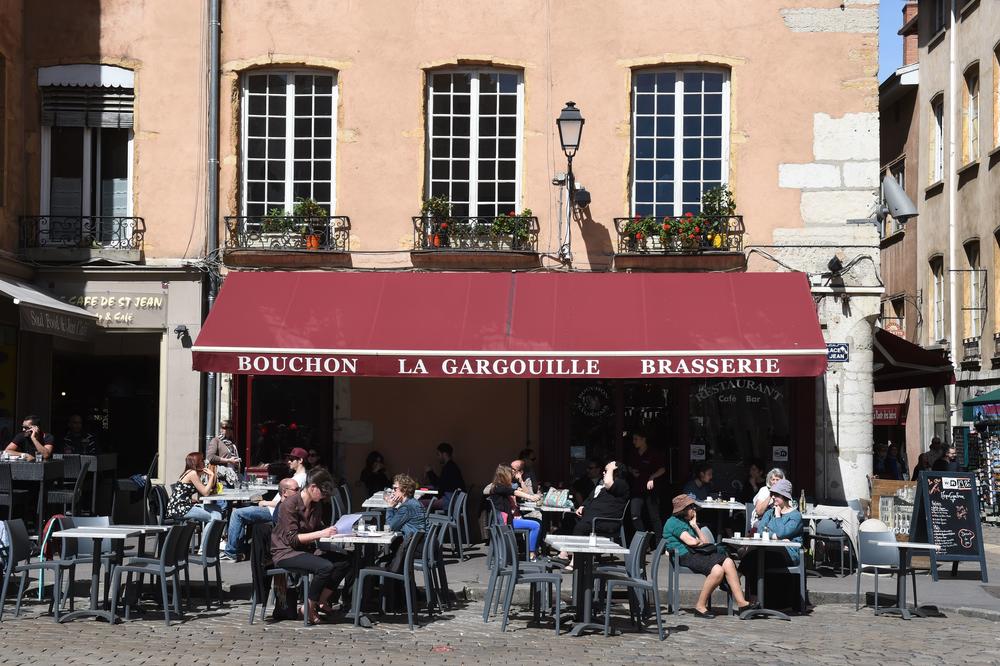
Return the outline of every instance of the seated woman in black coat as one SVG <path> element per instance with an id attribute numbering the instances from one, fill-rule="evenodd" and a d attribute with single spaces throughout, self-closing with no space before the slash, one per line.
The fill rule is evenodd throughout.
<path id="1" fill-rule="evenodd" d="M 572 530 L 572 535 L 587 536 L 593 532 L 597 535 L 612 538 L 618 535 L 618 529 L 614 523 L 601 521 L 594 523 L 595 518 L 621 519 L 629 498 L 629 485 L 619 475 L 617 462 L 611 461 L 605 465 L 602 478 L 575 513 L 579 519 Z M 558 558 L 570 562 L 567 570 L 572 570 L 572 563 L 568 553 L 560 552 Z"/>

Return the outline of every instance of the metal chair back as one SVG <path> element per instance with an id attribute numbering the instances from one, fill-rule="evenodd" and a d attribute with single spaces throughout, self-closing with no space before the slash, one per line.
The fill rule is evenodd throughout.
<path id="1" fill-rule="evenodd" d="M 23 519 L 17 519 L 6 521 L 7 532 L 10 543 L 6 569 L 11 570 L 18 564 L 27 560 L 31 554 L 31 541 Z"/>
<path id="2" fill-rule="evenodd" d="M 860 531 L 858 536 L 859 544 L 858 558 L 860 567 L 872 567 L 893 568 L 898 566 L 899 558 L 898 551 L 894 548 L 878 546 L 876 542 L 883 541 L 895 541 L 895 535 L 890 531 Z"/>
<path id="3" fill-rule="evenodd" d="M 71 521 L 78 527 L 106 527 L 110 526 L 110 518 L 107 516 L 96 516 L 80 517 L 74 516 Z M 92 540 L 86 539 L 74 540 L 77 541 L 77 554 L 82 557 L 86 557 L 93 554 L 93 544 Z M 101 544 L 102 553 L 107 553 L 111 551 L 110 539 L 104 539 Z"/>
<path id="4" fill-rule="evenodd" d="M 630 542 L 629 551 L 625 561 L 625 570 L 630 577 L 639 577 L 645 560 L 649 535 L 651 533 L 644 531 L 636 531 Z"/>
<path id="5" fill-rule="evenodd" d="M 343 505 L 347 513 L 352 513 L 352 499 L 350 487 L 348 483 L 344 483 L 338 488 L 343 500 Z"/>

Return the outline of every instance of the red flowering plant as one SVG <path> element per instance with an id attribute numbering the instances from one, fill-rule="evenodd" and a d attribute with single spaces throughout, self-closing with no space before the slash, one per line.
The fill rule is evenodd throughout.
<path id="1" fill-rule="evenodd" d="M 429 243 L 434 247 L 449 246 L 449 240 L 452 205 L 445 195 L 437 195 L 424 201 L 421 207 L 421 212 L 424 219 L 424 228 L 428 236 Z"/>
<path id="2" fill-rule="evenodd" d="M 699 214 L 695 214 L 689 211 L 682 216 L 677 218 L 673 218 L 672 228 L 676 227 L 675 235 L 679 237 L 683 244 L 689 244 L 701 241 L 706 231 L 706 220 Z"/>
<path id="3" fill-rule="evenodd" d="M 622 225 L 620 231 L 629 246 L 634 247 L 645 245 L 648 239 L 661 236 L 661 225 L 657 218 L 651 215 L 643 216 L 637 214 Z"/>

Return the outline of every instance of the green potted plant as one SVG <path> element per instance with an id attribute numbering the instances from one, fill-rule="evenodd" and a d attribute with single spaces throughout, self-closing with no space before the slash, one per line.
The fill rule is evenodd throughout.
<path id="1" fill-rule="evenodd" d="M 496 248 L 500 250 L 518 250 L 525 249 L 530 235 L 531 220 L 533 213 L 532 209 L 526 208 L 519 214 L 512 210 L 506 215 L 496 216 L 491 225 L 491 231 Z"/>
<path id="2" fill-rule="evenodd" d="M 729 218 L 735 215 L 737 207 L 733 192 L 723 185 L 707 189 L 702 195 L 701 214 L 705 219 L 705 240 L 707 245 L 713 248 L 720 248 L 724 241 L 724 235 L 728 228 Z"/>
<path id="3" fill-rule="evenodd" d="M 326 208 L 311 198 L 297 198 L 293 208 L 294 224 L 302 231 L 304 243 L 307 249 L 316 250 L 320 248 L 328 223 L 329 213 Z"/>
<path id="4" fill-rule="evenodd" d="M 287 236 L 294 226 L 294 222 L 281 207 L 273 207 L 267 211 L 264 217 L 260 219 L 260 232 L 255 244 L 265 247 L 281 247 L 287 243 Z"/>
<path id="5" fill-rule="evenodd" d="M 421 213 L 424 220 L 424 227 L 426 236 L 427 246 L 435 248 L 449 246 L 449 228 L 452 206 L 447 197 L 443 195 L 436 195 L 424 201 L 421 207 Z"/>

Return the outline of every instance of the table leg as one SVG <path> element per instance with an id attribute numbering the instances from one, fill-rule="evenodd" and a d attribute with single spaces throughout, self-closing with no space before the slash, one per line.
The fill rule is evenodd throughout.
<path id="1" fill-rule="evenodd" d="M 352 560 L 352 565 L 354 569 L 354 581 L 352 597 L 352 602 L 356 599 L 360 599 L 363 604 L 363 596 L 358 596 L 363 594 L 363 590 L 360 586 L 360 571 L 362 567 L 362 551 L 364 546 L 361 544 L 355 544 Z M 372 624 L 370 620 L 364 613 L 359 602 L 359 625 L 365 628 L 371 628 Z M 353 622 L 354 618 L 353 610 L 349 610 L 345 617 L 349 620 Z"/>
<path id="2" fill-rule="evenodd" d="M 746 610 L 740 613 L 740 619 L 751 619 L 755 617 L 773 617 L 784 620 L 790 621 L 790 617 L 779 611 L 765 608 L 765 593 L 766 549 L 757 549 L 757 593 L 759 608 Z"/>
<path id="3" fill-rule="evenodd" d="M 47 494 L 46 484 L 44 480 L 39 481 L 39 488 L 37 506 L 38 519 L 37 517 L 38 526 L 39 544 L 44 536 L 42 533 L 44 526 L 44 511 L 46 504 Z"/>
<path id="4" fill-rule="evenodd" d="M 926 613 L 918 607 L 909 608 L 907 603 L 906 580 L 909 574 L 908 569 L 908 553 L 904 548 L 899 549 L 899 562 L 897 576 L 897 602 L 896 606 L 887 608 L 883 607 L 879 608 L 877 614 L 882 614 L 897 615 L 903 619 L 908 620 L 913 616 L 922 617 L 927 617 Z"/>
<path id="5" fill-rule="evenodd" d="M 92 482 L 91 505 L 91 516 L 96 515 L 96 503 L 98 484 L 98 474 L 95 468 L 92 472 Z"/>
<path id="6" fill-rule="evenodd" d="M 84 617 L 95 617 L 104 619 L 110 623 L 115 623 L 114 612 L 103 609 L 99 599 L 99 592 L 101 568 L 101 550 L 102 538 L 94 538 L 93 543 L 93 563 L 92 567 L 91 602 L 89 609 L 71 612 L 60 617 L 59 622 L 63 623 Z"/>
<path id="7" fill-rule="evenodd" d="M 593 554 L 577 552 L 574 561 L 577 594 L 576 605 L 576 616 L 574 626 L 569 635 L 580 636 L 583 632 L 588 630 L 603 631 L 603 624 L 593 623 L 592 618 L 593 590 Z"/>

